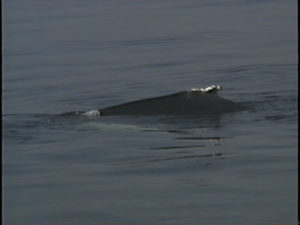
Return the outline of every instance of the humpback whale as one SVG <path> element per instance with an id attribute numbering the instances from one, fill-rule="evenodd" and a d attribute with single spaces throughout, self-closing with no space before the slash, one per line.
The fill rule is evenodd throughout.
<path id="1" fill-rule="evenodd" d="M 187 115 L 208 114 L 206 115 L 215 114 L 220 114 L 245 110 L 246 107 L 218 95 L 218 91 L 222 89 L 222 87 L 218 85 L 214 85 L 204 88 L 196 88 L 164 96 L 144 99 L 109 107 L 87 111 L 63 113 L 63 115 L 78 115 L 90 117 L 122 115 L 143 115 L 147 116 L 154 115 Z"/>

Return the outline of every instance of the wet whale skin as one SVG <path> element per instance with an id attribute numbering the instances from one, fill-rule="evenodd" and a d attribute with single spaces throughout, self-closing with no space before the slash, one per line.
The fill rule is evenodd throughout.
<path id="1" fill-rule="evenodd" d="M 185 91 L 169 95 L 141 100 L 126 103 L 110 107 L 99 109 L 101 111 L 101 115 L 105 116 L 112 115 L 146 115 L 165 114 L 169 115 L 184 114 L 196 114 L 209 113 L 218 114 L 223 113 L 240 111 L 246 109 L 245 107 L 237 103 L 235 103 L 230 100 L 223 98 L 215 93 L 204 93 L 200 91 Z"/>

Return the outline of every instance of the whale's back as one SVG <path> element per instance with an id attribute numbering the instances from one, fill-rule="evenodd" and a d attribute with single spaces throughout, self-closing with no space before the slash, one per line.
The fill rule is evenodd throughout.
<path id="1" fill-rule="evenodd" d="M 215 114 L 222 113 L 239 111 L 245 109 L 244 107 L 227 99 L 221 97 L 215 93 L 207 93 L 200 91 L 185 91 L 169 95 L 141 100 L 131 102 L 101 109 L 101 115 L 119 115 L 123 114 L 134 115 L 145 115 L 164 114 L 168 115 L 185 114 L 190 114 L 213 113 Z"/>

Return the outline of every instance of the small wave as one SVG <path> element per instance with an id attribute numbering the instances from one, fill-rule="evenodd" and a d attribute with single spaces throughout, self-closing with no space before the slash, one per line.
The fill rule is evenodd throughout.
<path id="1" fill-rule="evenodd" d="M 179 160 L 192 159 L 203 158 L 207 158 L 220 157 L 224 156 L 224 153 L 210 153 L 212 154 L 207 154 L 191 155 L 186 155 L 174 157 L 162 158 L 153 159 L 144 161 L 141 163 L 152 163 L 159 162 L 170 161 Z"/>

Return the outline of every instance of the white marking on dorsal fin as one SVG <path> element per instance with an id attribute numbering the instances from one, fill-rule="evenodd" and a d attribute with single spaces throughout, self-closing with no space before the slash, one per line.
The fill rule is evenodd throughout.
<path id="1" fill-rule="evenodd" d="M 210 86 L 209 86 L 205 88 L 193 88 L 188 91 L 191 91 L 193 92 L 200 91 L 204 93 L 217 93 L 217 91 L 222 90 L 222 87 L 219 85 L 212 85 Z"/>

